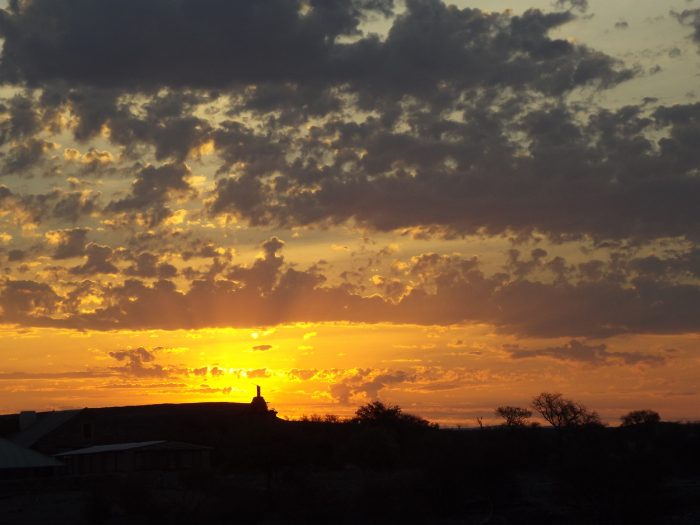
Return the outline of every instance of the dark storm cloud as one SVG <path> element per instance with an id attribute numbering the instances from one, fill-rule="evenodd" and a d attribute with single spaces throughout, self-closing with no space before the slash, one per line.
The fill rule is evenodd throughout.
<path id="1" fill-rule="evenodd" d="M 550 347 L 538 349 L 523 349 L 516 345 L 506 345 L 504 348 L 513 359 L 522 359 L 542 357 L 547 357 L 555 360 L 577 362 L 595 366 L 614 365 L 663 365 L 667 359 L 665 355 L 652 355 L 639 352 L 610 352 L 606 344 L 592 345 L 576 340 L 572 340 L 563 346 Z"/>

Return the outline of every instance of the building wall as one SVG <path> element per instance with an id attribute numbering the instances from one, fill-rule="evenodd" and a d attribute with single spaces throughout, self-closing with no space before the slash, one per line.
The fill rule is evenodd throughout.
<path id="1" fill-rule="evenodd" d="M 82 475 L 158 471 L 201 470 L 205 470 L 210 468 L 211 457 L 210 450 L 135 450 L 107 452 L 93 454 L 83 454 L 72 456 L 61 456 L 62 460 L 67 464 L 69 473 L 75 475 Z"/>

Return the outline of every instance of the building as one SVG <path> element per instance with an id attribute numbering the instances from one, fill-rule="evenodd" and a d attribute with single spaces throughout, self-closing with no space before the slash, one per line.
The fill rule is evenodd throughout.
<path id="1" fill-rule="evenodd" d="M 146 472 L 159 471 L 206 470 L 211 467 L 211 448 L 187 443 L 167 441 L 144 441 L 146 442 L 127 443 L 93 446 L 81 449 L 60 453 L 55 456 L 66 464 L 66 473 L 73 475 L 97 475 L 121 473 Z"/>
<path id="2" fill-rule="evenodd" d="M 64 465 L 58 460 L 30 449 L 23 447 L 5 439 L 0 438 L 0 479 L 15 479 L 20 478 L 43 477 L 54 475 L 53 474 Z"/>
<path id="3" fill-rule="evenodd" d="M 258 386 L 257 394 L 250 403 L 187 403 L 95 408 L 46 412 L 27 412 L 0 416 L 0 436 L 22 447 L 29 448 L 50 456 L 95 446 L 119 443 L 138 443 L 154 441 L 164 442 L 195 443 L 218 448 L 226 434 L 238 428 L 242 429 L 261 422 L 276 421 L 276 412 L 269 410 Z"/>

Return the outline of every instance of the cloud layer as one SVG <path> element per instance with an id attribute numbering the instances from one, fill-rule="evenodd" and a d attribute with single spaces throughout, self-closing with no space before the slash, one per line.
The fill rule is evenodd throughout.
<path id="1" fill-rule="evenodd" d="M 558 359 L 635 360 L 574 338 L 602 338 L 620 334 L 697 332 L 700 295 L 698 247 L 700 187 L 700 103 L 620 97 L 627 85 L 643 86 L 649 73 L 631 58 L 623 60 L 562 34 L 589 9 L 586 0 L 556 1 L 543 9 L 497 12 L 451 6 L 439 0 L 319 0 L 226 1 L 216 0 L 13 1 L 0 14 L 0 78 L 7 89 L 0 106 L 0 226 L 0 322 L 96 330 L 264 326 L 294 322 L 349 321 L 441 325 L 484 322 L 500 332 L 522 336 L 572 338 L 571 346 L 512 351 L 515 358 L 538 354 Z M 326 246 L 348 232 L 362 238 L 426 239 L 432 243 L 408 255 L 378 254 L 360 271 L 346 260 L 336 266 L 324 252 L 301 264 L 282 256 L 283 242 L 315 234 Z M 458 255 L 439 243 L 461 239 L 501 239 L 501 260 Z M 680 31 L 697 30 L 697 9 L 665 14 Z M 238 254 L 243 238 L 249 246 L 266 238 L 257 259 Z M 122 361 L 136 370 L 148 361 L 136 354 Z M 605 102 L 605 97 L 629 100 L 624 104 Z"/>

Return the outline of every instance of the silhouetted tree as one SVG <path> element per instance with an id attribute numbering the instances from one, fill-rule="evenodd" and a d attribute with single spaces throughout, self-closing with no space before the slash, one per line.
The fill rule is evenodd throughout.
<path id="1" fill-rule="evenodd" d="M 496 415 L 502 417 L 505 421 L 506 426 L 512 427 L 519 426 L 525 426 L 527 420 L 532 416 L 532 412 L 525 408 L 509 406 L 499 406 L 495 411 Z"/>
<path id="2" fill-rule="evenodd" d="M 351 421 L 355 423 L 378 425 L 424 427 L 432 427 L 437 428 L 437 425 L 426 420 L 420 417 L 402 412 L 402 410 L 398 405 L 388 406 L 380 401 L 374 401 L 362 406 L 357 409 L 355 416 Z"/>
<path id="3" fill-rule="evenodd" d="M 560 428 L 591 425 L 602 425 L 601 420 L 598 414 L 594 411 L 590 411 L 582 404 L 571 400 L 565 399 L 561 393 L 553 393 L 543 392 L 534 398 L 532 402 L 532 407 L 548 422 L 556 428 Z"/>
<path id="4" fill-rule="evenodd" d="M 660 414 L 652 410 L 645 409 L 643 410 L 638 410 L 632 411 L 620 418 L 622 422 L 622 426 L 649 425 L 653 425 L 660 422 Z"/>

